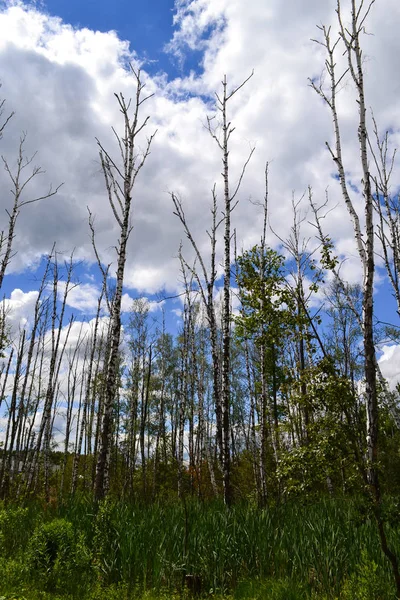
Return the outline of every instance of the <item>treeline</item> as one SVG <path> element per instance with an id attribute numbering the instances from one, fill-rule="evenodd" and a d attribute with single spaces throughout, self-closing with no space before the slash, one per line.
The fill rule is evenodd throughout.
<path id="1" fill-rule="evenodd" d="M 262 506 L 270 499 L 306 492 L 346 493 L 358 488 L 356 454 L 365 455 L 366 412 L 361 382 L 363 357 L 360 348 L 362 333 L 345 294 L 350 294 L 355 306 L 360 306 L 361 292 L 359 286 L 347 286 L 345 290 L 335 281 L 324 292 L 324 313 L 308 306 L 311 292 L 305 292 L 303 276 L 293 288 L 282 256 L 270 249 L 255 248 L 238 257 L 235 295 L 242 299 L 231 320 L 231 353 L 229 438 L 233 499 L 253 498 Z M 0 469 L 2 497 L 45 493 L 46 498 L 94 489 L 105 391 L 105 375 L 110 319 L 102 313 L 102 300 L 100 296 L 97 315 L 86 324 L 65 316 L 68 292 L 73 289 L 71 265 L 59 267 L 55 253 L 47 259 L 30 330 L 22 329 L 10 348 L 4 348 L 2 379 L 2 406 L 7 415 Z M 136 300 L 127 320 L 118 358 L 118 391 L 112 409 L 112 431 L 107 466 L 106 489 L 124 497 L 154 499 L 161 494 L 192 494 L 206 499 L 223 494 L 220 437 L 214 402 L 214 375 L 210 332 L 197 293 L 189 288 L 183 298 L 182 323 L 176 336 L 168 333 L 161 319 L 156 319 L 145 300 Z M 396 451 L 399 436 L 394 417 L 397 405 L 388 403 L 382 391 L 382 443 L 390 450 L 386 466 L 392 491 L 398 490 L 398 459 Z M 305 269 L 314 266 L 308 250 L 301 257 Z M 221 328 L 217 322 L 217 343 L 220 354 Z M 304 305 L 296 301 L 301 293 Z"/>

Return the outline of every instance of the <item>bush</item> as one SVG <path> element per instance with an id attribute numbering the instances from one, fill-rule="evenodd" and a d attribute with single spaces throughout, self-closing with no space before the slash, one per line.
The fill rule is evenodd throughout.
<path id="1" fill-rule="evenodd" d="M 363 552 L 361 561 L 355 573 L 346 580 L 343 587 L 341 597 L 344 600 L 396 600 L 396 595 L 390 581 L 386 576 L 385 572 L 372 560 L 368 558 L 365 552 Z"/>
<path id="2" fill-rule="evenodd" d="M 56 519 L 50 522 L 39 525 L 34 532 L 28 546 L 27 555 L 27 563 L 34 577 L 38 578 L 40 582 L 45 584 L 47 589 L 69 591 L 74 591 L 78 588 L 86 587 L 90 580 L 90 556 L 82 535 L 75 535 L 72 523 L 64 519 Z"/>

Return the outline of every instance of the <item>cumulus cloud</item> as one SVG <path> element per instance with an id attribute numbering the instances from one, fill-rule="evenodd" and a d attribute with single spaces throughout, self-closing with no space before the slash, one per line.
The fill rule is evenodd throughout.
<path id="1" fill-rule="evenodd" d="M 292 193 L 299 198 L 310 184 L 313 188 L 315 202 L 323 202 L 327 186 L 332 205 L 339 203 L 324 224 L 348 258 L 342 270 L 351 282 L 359 278 L 358 260 L 350 221 L 341 200 L 335 169 L 324 142 L 333 138 L 329 112 L 308 85 L 308 77 L 320 77 L 324 61 L 323 50 L 309 39 L 319 34 L 314 25 L 325 22 L 336 32 L 335 1 L 309 1 L 249 0 L 244 8 L 242 0 L 176 0 L 175 29 L 167 50 L 178 55 L 184 66 L 185 52 L 200 51 L 201 69 L 170 81 L 163 75 L 152 77 L 143 72 L 148 91 L 156 94 L 143 108 L 152 117 L 146 133 L 159 129 L 148 161 L 136 184 L 133 200 L 133 225 L 126 270 L 126 286 L 139 294 L 151 294 L 163 287 L 174 292 L 179 284 L 177 251 L 183 232 L 172 210 L 170 191 L 179 193 L 200 250 L 208 257 L 211 189 L 216 180 L 220 203 L 222 199 L 221 155 L 204 127 L 207 114 L 213 114 L 213 94 L 226 72 L 230 86 L 236 86 L 255 69 L 254 77 L 230 102 L 230 116 L 235 127 L 230 154 L 232 185 L 237 181 L 251 146 L 257 147 L 242 184 L 239 204 L 232 215 L 240 249 L 259 242 L 263 216 L 254 202 L 264 198 L 264 161 L 270 160 L 270 220 L 278 235 L 286 238 L 291 227 Z M 75 248 L 75 258 L 94 261 L 87 221 L 87 205 L 95 216 L 97 246 L 105 263 L 113 262 L 111 273 L 115 273 L 115 252 L 118 230 L 107 202 L 95 141 L 96 136 L 115 157 L 118 153 L 110 126 L 122 127 L 113 92 L 120 91 L 127 97 L 134 94 L 133 81 L 126 68 L 127 60 L 137 61 L 135 50 L 113 32 L 104 33 L 78 29 L 19 1 L 5 6 L 0 15 L 0 72 L 8 108 L 17 111 L 1 142 L 1 152 L 14 164 L 20 131 L 28 131 L 26 154 L 39 151 L 35 159 L 47 172 L 31 181 L 26 197 L 46 191 L 50 182 L 64 184 L 56 197 L 24 208 L 19 218 L 12 269 L 16 271 L 35 264 L 56 240 L 59 250 L 67 253 Z M 372 9 L 368 29 L 376 35 L 364 37 L 367 103 L 372 106 L 381 130 L 392 129 L 395 143 L 400 141 L 400 115 L 397 107 L 400 88 L 398 57 L 400 49 L 396 15 L 400 16 L 398 0 L 382 0 Z M 343 147 L 349 178 L 355 184 L 352 194 L 356 205 L 362 214 L 362 199 L 355 186 L 361 180 L 357 146 L 357 108 L 351 83 L 347 81 L 340 94 L 339 107 L 344 124 Z M 94 289 L 87 284 L 70 296 L 76 310 L 93 310 Z M 0 209 L 10 207 L 9 180 L 5 173 L 0 174 Z M 400 184 L 399 169 L 395 170 L 394 188 Z M 305 221 L 304 236 L 315 234 Z M 280 245 L 271 233 L 268 243 Z M 190 257 L 188 241 L 183 250 Z"/>
<path id="2" fill-rule="evenodd" d="M 97 312 L 98 306 L 98 301 L 101 294 L 101 288 L 95 283 L 79 283 L 68 287 L 69 289 L 66 299 L 66 305 L 69 307 L 87 315 L 92 315 Z M 129 312 L 133 310 L 134 304 L 137 299 L 132 298 L 127 292 L 122 295 L 121 308 L 122 312 Z M 146 304 L 149 312 L 153 312 L 159 310 L 163 302 L 151 301 L 146 297 L 139 298 Z M 66 282 L 59 282 L 59 298 L 62 299 L 65 291 Z M 101 307 L 103 312 L 107 312 L 107 305 L 104 299 Z"/>
<path id="3" fill-rule="evenodd" d="M 400 346 L 395 344 L 391 345 L 385 345 L 381 348 L 382 354 L 379 360 L 379 364 L 383 375 L 388 382 L 390 389 L 395 389 L 396 385 L 400 382 Z"/>
<path id="4" fill-rule="evenodd" d="M 150 314 L 161 309 L 163 305 L 163 301 L 159 302 L 150 300 L 146 297 L 136 298 L 132 298 L 129 294 L 125 293 L 122 297 L 122 301 L 121 308 L 122 312 L 130 312 L 135 310 L 135 304 L 139 302 L 141 306 L 146 308 Z"/>
<path id="5" fill-rule="evenodd" d="M 96 312 L 98 307 L 98 302 L 101 292 L 100 288 L 96 284 L 88 283 L 82 283 L 72 286 L 74 287 L 69 286 L 69 290 L 66 299 L 66 305 L 81 312 L 92 314 Z M 59 297 L 61 299 L 65 292 L 65 282 L 59 282 Z"/>
<path id="6" fill-rule="evenodd" d="M 24 292 L 19 289 L 14 289 L 11 294 L 9 299 L 4 299 L 2 302 L 1 312 L 5 314 L 8 327 L 10 328 L 11 334 L 13 336 L 21 329 L 23 329 L 32 325 L 32 320 L 35 305 L 38 295 L 37 291 Z"/>

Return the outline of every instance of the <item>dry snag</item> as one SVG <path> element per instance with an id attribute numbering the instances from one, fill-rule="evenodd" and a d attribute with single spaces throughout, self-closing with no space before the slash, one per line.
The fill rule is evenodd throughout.
<path id="1" fill-rule="evenodd" d="M 153 94 L 143 96 L 145 85 L 142 80 L 140 69 L 136 72 L 131 65 L 131 70 L 136 82 L 136 94 L 134 102 L 126 101 L 122 94 L 115 94 L 123 118 L 124 134 L 120 135 L 113 129 L 120 152 L 120 159 L 114 160 L 109 152 L 105 150 L 100 141 L 98 141 L 100 159 L 110 206 L 119 229 L 119 237 L 116 250 L 117 254 L 116 285 L 114 294 L 110 306 L 110 332 L 105 381 L 105 394 L 101 427 L 100 442 L 97 459 L 95 486 L 95 497 L 98 501 L 105 495 L 108 489 L 108 473 L 109 455 L 113 432 L 112 414 L 114 401 L 117 395 L 118 369 L 118 360 L 121 326 L 121 307 L 125 267 L 127 256 L 127 243 L 132 230 L 131 221 L 131 210 L 134 184 L 150 152 L 150 147 L 155 134 L 151 135 L 147 140 L 143 153 L 137 152 L 138 136 L 147 125 L 149 117 L 140 122 L 141 107 Z"/>
<path id="2" fill-rule="evenodd" d="M 374 314 L 374 303 L 373 292 L 375 268 L 374 239 L 374 209 L 376 202 L 373 193 L 373 177 L 370 171 L 371 152 L 368 132 L 361 37 L 365 32 L 365 24 L 375 0 L 369 2 L 350 0 L 351 20 L 349 26 L 344 23 L 344 13 L 341 1 L 337 0 L 338 36 L 334 42 L 331 37 L 331 28 L 319 27 L 323 35 L 323 40 L 317 42 L 325 48 L 327 55 L 325 64 L 330 84 L 329 90 L 325 90 L 323 84 L 317 85 L 314 80 L 310 81 L 311 86 L 330 108 L 334 126 L 335 150 L 327 142 L 327 147 L 337 168 L 342 194 L 353 224 L 355 238 L 363 271 L 362 329 L 363 333 L 364 358 L 365 397 L 367 416 L 367 455 L 365 464 L 360 466 L 365 476 L 379 532 L 382 549 L 391 564 L 398 593 L 400 597 L 400 573 L 397 557 L 388 546 L 381 506 L 381 496 L 378 472 L 378 404 L 376 356 L 375 351 L 373 318 Z M 357 96 L 358 116 L 358 139 L 362 177 L 361 186 L 364 203 L 364 214 L 365 226 L 362 230 L 360 217 L 352 200 L 343 159 L 340 118 L 337 106 L 337 96 L 342 82 L 348 74 L 355 87 Z M 336 53 L 338 48 L 343 49 L 348 65 L 341 74 L 337 74 Z M 383 172 L 380 183 L 384 190 L 387 178 Z M 385 156 L 385 145 L 380 147 L 380 155 Z M 381 219 L 381 235 L 383 231 Z"/>
<path id="3" fill-rule="evenodd" d="M 203 259 L 187 223 L 181 202 L 173 193 L 172 197 L 177 215 L 194 250 L 201 267 L 201 274 L 194 273 L 194 277 L 199 286 L 201 296 L 206 307 L 212 342 L 213 352 L 214 387 L 214 398 L 216 411 L 217 441 L 219 447 L 220 461 L 223 473 L 224 501 L 228 506 L 232 504 L 233 498 L 231 482 L 231 454 L 230 443 L 231 429 L 230 422 L 231 400 L 231 299 L 230 295 L 231 285 L 231 264 L 232 260 L 231 245 L 232 241 L 231 222 L 231 215 L 238 203 L 237 197 L 247 167 L 255 149 L 250 150 L 249 155 L 244 163 L 235 186 L 231 186 L 229 164 L 229 141 L 235 129 L 228 117 L 228 103 L 237 92 L 242 89 L 253 76 L 253 72 L 241 84 L 229 91 L 226 75 L 222 81 L 222 95 L 216 94 L 216 107 L 217 115 L 207 119 L 207 129 L 221 152 L 223 167 L 222 171 L 224 208 L 222 219 L 217 221 L 217 202 L 215 185 L 213 189 L 213 224 L 210 236 L 211 244 L 211 267 L 209 276 Z M 224 272 L 222 318 L 222 360 L 217 345 L 217 324 L 215 315 L 214 294 L 216 279 L 216 233 L 220 224 L 224 224 L 224 245 L 223 258 Z"/>

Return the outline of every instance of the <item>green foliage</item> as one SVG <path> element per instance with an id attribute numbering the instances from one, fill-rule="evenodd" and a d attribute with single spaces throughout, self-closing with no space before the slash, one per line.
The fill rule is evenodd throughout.
<path id="1" fill-rule="evenodd" d="M 283 329 L 293 317 L 294 313 L 293 294 L 285 287 L 284 262 L 284 257 L 269 248 L 264 249 L 264 254 L 259 246 L 255 246 L 237 259 L 237 283 L 242 292 L 241 300 L 242 306 L 241 315 L 235 318 L 237 334 L 240 338 L 254 337 L 258 343 L 264 342 L 268 345 L 278 344 L 283 334 Z"/>
<path id="2" fill-rule="evenodd" d="M 235 600 L 249 599 L 254 600 L 263 600 L 267 598 L 270 600 L 304 600 L 310 598 L 308 586 L 300 584 L 290 579 L 278 580 L 272 579 L 264 582 L 256 581 L 244 582 L 239 585 L 234 595 Z"/>
<path id="3" fill-rule="evenodd" d="M 322 242 L 321 251 L 321 265 L 323 269 L 329 271 L 333 271 L 337 266 L 339 262 L 338 257 L 332 254 L 334 250 L 334 244 L 329 236 L 325 236 Z"/>
<path id="4" fill-rule="evenodd" d="M 394 589 L 387 577 L 384 576 L 376 563 L 368 557 L 366 550 L 362 551 L 362 559 L 355 572 L 345 581 L 341 595 L 341 599 L 346 600 L 396 600 L 396 594 Z"/>
<path id="5" fill-rule="evenodd" d="M 288 496 L 310 494 L 318 495 L 326 486 L 327 476 L 334 482 L 343 479 L 343 470 L 346 470 L 346 483 L 347 489 L 354 487 L 358 479 L 357 471 L 352 452 L 353 444 L 357 437 L 357 423 L 354 417 L 356 407 L 355 400 L 349 381 L 337 373 L 328 359 L 323 359 L 319 364 L 304 371 L 297 385 L 297 396 L 292 398 L 300 408 L 306 403 L 313 416 L 307 431 L 307 439 L 303 445 L 282 451 L 277 470 L 277 475 L 281 482 L 284 493 Z M 301 384 L 306 385 L 307 393 L 305 397 L 301 392 Z M 296 384 L 291 386 L 296 391 Z"/>
<path id="6" fill-rule="evenodd" d="M 113 502 L 106 500 L 100 503 L 96 517 L 93 544 L 95 560 L 94 565 L 99 575 L 100 581 L 106 584 L 110 584 L 119 581 L 121 572 L 120 555 L 120 528 L 115 520 L 118 513 L 114 509 Z"/>
<path id="7" fill-rule="evenodd" d="M 31 528 L 34 514 L 37 524 L 26 546 L 16 546 L 14 557 L 0 557 L 0 592 L 9 600 L 76 600 L 159 600 L 190 597 L 185 580 L 186 574 L 197 578 L 202 596 L 223 599 L 321 599 L 346 598 L 377 600 L 392 597 L 381 595 L 391 590 L 391 575 L 381 551 L 375 525 L 368 511 L 361 512 L 364 505 L 348 500 L 301 502 L 290 502 L 260 510 L 256 504 L 247 501 L 227 509 L 223 504 L 212 502 L 203 504 L 187 498 L 186 506 L 177 502 L 141 505 L 108 500 L 96 506 L 83 499 L 71 501 L 44 515 L 39 503 L 27 509 L 30 516 L 21 517 L 21 527 Z M 400 551 L 400 530 L 394 522 L 388 533 L 395 551 Z M 16 537 L 20 536 L 19 526 L 12 508 Z M 387 505 L 393 508 L 395 500 Z"/>
<path id="8" fill-rule="evenodd" d="M 400 492 L 400 471 L 399 467 L 400 457 L 400 431 L 394 422 L 393 416 L 386 407 L 382 407 L 380 411 L 379 422 L 379 438 L 380 448 L 379 457 L 381 474 L 380 476 L 381 484 L 384 488 L 387 494 L 399 496 Z M 399 513 L 397 512 L 397 518 Z"/>
<path id="9" fill-rule="evenodd" d="M 43 523 L 37 526 L 29 542 L 26 559 L 28 568 L 37 575 L 38 579 L 49 589 L 56 590 L 63 589 L 76 589 L 77 579 L 83 576 L 89 578 L 88 569 L 90 565 L 90 555 L 85 545 L 82 533 L 75 534 L 72 523 L 64 519 L 55 519 L 47 523 Z"/>
<path id="10" fill-rule="evenodd" d="M 29 535 L 29 513 L 27 508 L 17 507 L 12 507 L 4 508 L 4 507 L 0 509 L 0 555 L 5 556 L 12 556 L 28 542 L 27 535 Z"/>
<path id="11" fill-rule="evenodd" d="M 25 586 L 24 582 L 28 574 L 27 566 L 17 557 L 15 558 L 0 558 L 0 570 L 1 574 L 0 583 L 0 595 L 7 592 L 7 600 L 23 600 Z"/>

